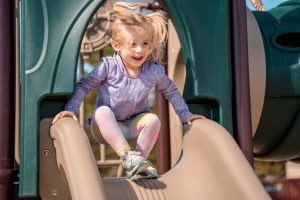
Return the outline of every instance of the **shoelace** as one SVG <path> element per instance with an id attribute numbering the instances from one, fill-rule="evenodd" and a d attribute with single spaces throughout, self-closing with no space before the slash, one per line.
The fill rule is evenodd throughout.
<path id="1" fill-rule="evenodd" d="M 132 151 L 128 151 L 127 153 L 122 156 L 122 159 L 123 161 L 126 160 L 127 157 L 131 157 L 132 155 L 139 156 L 142 154 L 140 152 Z"/>

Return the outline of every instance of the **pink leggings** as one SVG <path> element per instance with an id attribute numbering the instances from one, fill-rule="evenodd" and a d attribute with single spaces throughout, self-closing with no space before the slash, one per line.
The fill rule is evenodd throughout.
<path id="1" fill-rule="evenodd" d="M 147 159 L 158 137 L 160 126 L 161 125 L 158 116 L 152 113 L 143 113 L 137 116 L 132 120 L 131 119 L 130 124 L 126 124 L 123 122 L 117 122 L 114 114 L 110 108 L 106 106 L 100 106 L 95 112 L 92 118 L 91 129 L 92 134 L 96 141 L 103 144 L 110 145 L 115 152 L 120 156 L 131 149 L 127 141 L 128 140 L 132 141 L 137 138 L 136 145 L 136 151 L 140 153 L 143 157 Z"/>

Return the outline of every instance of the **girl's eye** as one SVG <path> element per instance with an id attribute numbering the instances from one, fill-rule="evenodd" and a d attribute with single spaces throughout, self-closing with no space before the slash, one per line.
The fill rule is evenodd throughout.
<path id="1" fill-rule="evenodd" d="M 145 46 L 148 46 L 149 44 L 149 42 L 147 41 L 145 42 L 143 42 L 144 47 Z"/>
<path id="2" fill-rule="evenodd" d="M 134 42 L 132 42 L 130 46 L 133 48 L 136 47 L 136 43 Z"/>

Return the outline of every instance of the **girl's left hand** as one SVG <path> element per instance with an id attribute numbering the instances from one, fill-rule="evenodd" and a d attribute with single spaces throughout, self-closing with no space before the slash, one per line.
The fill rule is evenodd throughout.
<path id="1" fill-rule="evenodd" d="M 205 119 L 207 118 L 201 115 L 193 114 L 193 115 L 189 117 L 186 121 L 189 126 L 193 125 L 192 124 L 192 121 L 196 119 Z"/>

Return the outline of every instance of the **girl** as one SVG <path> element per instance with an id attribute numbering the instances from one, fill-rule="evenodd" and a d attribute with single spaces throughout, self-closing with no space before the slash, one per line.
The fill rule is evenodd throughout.
<path id="1" fill-rule="evenodd" d="M 97 88 L 97 96 L 95 108 L 91 120 L 91 129 L 93 137 L 100 143 L 110 145 L 115 152 L 122 158 L 124 168 L 128 177 L 132 179 L 141 177 L 152 178 L 157 176 L 156 170 L 147 159 L 157 139 L 160 128 L 160 121 L 157 115 L 151 113 L 148 104 L 148 96 L 151 88 L 155 86 L 171 103 L 182 122 L 187 123 L 191 125 L 192 121 L 204 117 L 200 115 L 194 115 L 190 113 L 184 100 L 171 80 L 165 75 L 163 66 L 158 61 L 161 59 L 162 51 L 167 36 L 166 21 L 163 15 L 157 12 L 146 15 L 140 14 L 138 6 L 130 3 L 118 2 L 113 5 L 113 11 L 116 17 L 111 29 L 112 33 L 112 39 L 111 44 L 115 52 L 113 56 L 103 58 L 94 70 L 86 77 L 80 80 L 72 97 L 66 105 L 65 110 L 56 115 L 53 120 L 53 124 L 62 117 L 72 117 L 77 120 L 76 115 L 79 109 L 80 105 L 88 91 L 93 88 Z M 137 138 L 135 151 L 131 151 L 130 147 L 127 140 L 132 140 Z"/>

